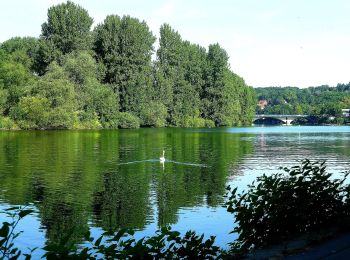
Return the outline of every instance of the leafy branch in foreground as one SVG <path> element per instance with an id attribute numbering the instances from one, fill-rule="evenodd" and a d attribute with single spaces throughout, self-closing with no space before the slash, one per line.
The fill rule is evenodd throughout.
<path id="1" fill-rule="evenodd" d="M 22 255 L 22 252 L 14 245 L 14 241 L 23 231 L 16 232 L 15 230 L 20 220 L 26 216 L 32 213 L 33 211 L 32 209 L 28 209 L 25 207 L 12 207 L 4 210 L 2 213 L 6 214 L 10 220 L 9 222 L 5 221 L 0 229 L 0 259 L 16 259 Z M 30 254 L 23 254 L 26 259 L 30 259 L 30 255 L 35 249 L 30 250 Z"/>
<path id="2" fill-rule="evenodd" d="M 332 174 L 326 171 L 325 162 L 312 162 L 308 160 L 304 160 L 300 165 L 289 168 L 283 168 L 284 172 L 273 174 L 269 176 L 265 175 L 258 177 L 256 181 L 249 185 L 247 190 L 241 193 L 237 193 L 237 188 L 231 190 L 231 194 L 227 203 L 227 208 L 229 212 L 233 213 L 236 219 L 237 225 L 233 231 L 239 234 L 238 240 L 231 244 L 233 252 L 240 252 L 244 253 L 250 250 L 264 247 L 270 245 L 279 243 L 288 239 L 292 239 L 299 235 L 314 231 L 331 226 L 335 226 L 349 216 L 349 185 L 343 184 L 349 173 L 346 173 L 344 177 L 340 179 L 336 179 L 332 178 Z"/>
<path id="3" fill-rule="evenodd" d="M 222 257 L 219 247 L 213 245 L 215 241 L 214 236 L 204 241 L 204 235 L 197 236 L 194 231 L 189 231 L 182 237 L 179 232 L 170 230 L 170 227 L 164 227 L 156 232 L 155 236 L 142 238 L 139 240 L 134 239 L 134 230 L 122 229 L 114 233 L 105 233 L 97 239 L 90 237 L 90 233 L 86 233 L 86 240 L 91 242 L 91 247 L 85 247 L 81 250 L 73 250 L 69 248 L 63 248 L 59 245 L 44 246 L 44 250 L 48 251 L 43 256 L 49 259 L 73 258 L 88 259 L 97 259 L 102 257 L 104 259 L 198 259 L 214 259 Z"/>
<path id="4" fill-rule="evenodd" d="M 214 259 L 221 258 L 223 253 L 220 248 L 214 245 L 215 237 L 213 236 L 206 240 L 204 239 L 204 235 L 197 235 L 194 231 L 189 231 L 182 237 L 178 231 L 172 231 L 170 227 L 164 227 L 156 232 L 155 236 L 149 237 L 145 237 L 138 240 L 135 239 L 133 230 L 122 229 L 117 232 L 113 233 L 106 232 L 96 239 L 92 238 L 90 232 L 85 234 L 85 240 L 92 243 L 88 246 L 75 247 L 75 245 L 66 243 L 69 237 L 66 237 L 57 244 L 52 244 L 46 245 L 43 249 L 45 252 L 42 258 L 53 259 L 199 259 Z M 31 259 L 31 254 L 35 249 L 31 250 L 29 254 L 24 254 L 15 246 L 14 241 L 22 232 L 15 232 L 15 229 L 20 220 L 27 215 L 33 212 L 33 210 L 16 207 L 6 209 L 6 214 L 12 218 L 13 222 L 4 222 L 0 230 L 0 259 L 17 259 L 24 256 L 27 259 Z"/>

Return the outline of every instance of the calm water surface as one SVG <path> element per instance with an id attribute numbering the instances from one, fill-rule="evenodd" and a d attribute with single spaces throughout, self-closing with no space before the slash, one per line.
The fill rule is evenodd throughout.
<path id="1" fill-rule="evenodd" d="M 160 226 L 169 225 L 182 232 L 191 229 L 200 233 L 217 236 L 217 244 L 225 248 L 229 242 L 235 239 L 235 234 L 228 235 L 234 226 L 233 216 L 227 212 L 223 205 L 225 200 L 225 189 L 226 185 L 237 186 L 242 189 L 258 175 L 275 172 L 281 166 L 295 165 L 296 161 L 305 158 L 326 160 L 330 169 L 338 174 L 348 169 L 350 161 L 350 127 L 340 126 L 297 127 L 288 126 L 282 127 L 221 128 L 215 129 L 152 129 L 97 131 L 40 131 L 0 132 L 0 210 L 9 206 L 30 204 L 36 209 L 36 213 L 22 220 L 18 229 L 26 231 L 17 240 L 21 248 L 41 246 L 51 242 L 56 242 L 70 230 L 75 229 L 71 239 L 78 243 L 84 243 L 82 236 L 89 229 L 95 237 L 104 231 L 127 227 L 136 229 L 138 237 L 153 234 Z M 158 159 L 164 148 L 166 161 L 163 165 Z M 5 220 L 4 214 L 0 214 L 0 222 Z M 43 252 L 37 251 L 38 256 Z"/>

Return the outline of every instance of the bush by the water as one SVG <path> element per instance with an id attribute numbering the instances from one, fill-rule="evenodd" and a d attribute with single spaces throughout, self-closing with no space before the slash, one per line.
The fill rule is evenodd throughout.
<path id="1" fill-rule="evenodd" d="M 7 130 L 13 130 L 18 129 L 18 127 L 14 121 L 10 118 L 8 117 L 4 117 L 0 116 L 0 129 Z"/>
<path id="2" fill-rule="evenodd" d="M 182 123 L 179 125 L 182 127 L 199 127 L 197 128 L 207 127 L 212 128 L 210 127 L 215 127 L 215 123 L 212 120 L 200 118 L 201 117 L 185 117 L 184 119 L 183 117 Z"/>
<path id="3" fill-rule="evenodd" d="M 124 128 L 139 128 L 140 126 L 140 122 L 139 118 L 130 113 L 126 112 L 122 112 L 124 113 L 119 113 L 118 123 L 118 127 L 123 129 Z"/>
<path id="4" fill-rule="evenodd" d="M 344 182 L 348 174 L 347 172 L 342 179 L 336 179 L 332 178 L 332 174 L 326 171 L 325 162 L 311 162 L 305 159 L 300 165 L 289 168 L 283 168 L 284 172 L 273 174 L 269 176 L 265 175 L 258 177 L 256 181 L 249 185 L 247 190 L 241 193 L 237 193 L 237 188 L 233 189 L 227 204 L 229 212 L 233 213 L 236 219 L 237 227 L 233 230 L 239 234 L 238 239 L 232 245 L 233 252 L 246 252 L 254 248 L 256 249 L 290 239 L 294 238 L 299 235 L 336 225 L 343 221 L 348 217 L 350 212 L 349 203 L 349 185 L 345 185 Z"/>

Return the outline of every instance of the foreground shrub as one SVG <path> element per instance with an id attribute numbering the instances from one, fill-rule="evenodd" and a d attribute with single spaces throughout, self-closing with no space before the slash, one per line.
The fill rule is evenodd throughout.
<path id="1" fill-rule="evenodd" d="M 134 231 L 125 229 L 120 230 L 114 233 L 105 233 L 100 237 L 95 239 L 90 236 L 90 231 L 85 235 L 85 239 L 92 245 L 76 248 L 72 243 L 67 243 L 70 237 L 66 237 L 57 244 L 51 244 L 47 245 L 42 249 L 46 251 L 42 258 L 53 259 L 208 259 L 221 258 L 221 252 L 219 247 L 213 245 L 216 239 L 213 236 L 206 240 L 203 235 L 198 236 L 195 232 L 189 231 L 182 237 L 178 231 L 172 231 L 168 226 L 157 231 L 155 235 L 151 237 L 145 237 L 139 240 L 134 239 Z M 30 250 L 26 253 L 22 253 L 15 245 L 15 239 L 19 236 L 21 232 L 16 232 L 15 228 L 20 220 L 27 215 L 32 213 L 34 210 L 18 207 L 14 207 L 5 210 L 5 213 L 13 220 L 9 222 L 4 222 L 0 230 L 0 259 L 13 259 L 22 258 L 31 259 L 31 255 L 34 250 Z"/>
<path id="2" fill-rule="evenodd" d="M 140 122 L 139 118 L 130 113 L 126 112 L 122 112 L 120 113 L 119 114 L 118 123 L 118 127 L 121 128 L 139 128 L 140 126 Z"/>
<path id="3" fill-rule="evenodd" d="M 32 213 L 34 211 L 25 207 L 13 207 L 6 209 L 2 212 L 7 216 L 9 220 L 2 223 L 2 227 L 0 229 L 0 259 L 17 259 L 22 256 L 26 259 L 31 259 L 31 254 L 35 249 L 31 250 L 27 253 L 22 253 L 14 244 L 16 238 L 22 233 L 15 230 L 20 220 L 27 215 Z"/>
<path id="4" fill-rule="evenodd" d="M 92 238 L 88 232 L 86 239 L 91 242 L 91 247 L 86 247 L 79 251 L 74 249 L 64 247 L 64 245 L 50 245 L 43 248 L 46 252 L 44 256 L 49 259 L 65 259 L 69 258 L 74 259 L 157 259 L 212 259 L 221 257 L 219 247 L 213 246 L 215 238 L 211 237 L 207 240 L 203 240 L 203 235 L 199 236 L 190 230 L 182 237 L 179 232 L 173 231 L 169 228 L 163 228 L 157 231 L 155 235 L 151 237 L 145 237 L 139 240 L 134 239 L 134 231 L 124 229 L 112 234 L 106 233 L 97 239 Z"/>
<path id="5" fill-rule="evenodd" d="M 257 178 L 257 181 L 248 186 L 248 190 L 238 195 L 237 188 L 233 189 L 227 204 L 229 212 L 233 213 L 238 224 L 234 231 L 238 233 L 239 237 L 235 243 L 231 244 L 233 251 L 246 252 L 253 248 L 259 248 L 293 238 L 300 234 L 304 234 L 334 225 L 348 216 L 349 212 L 347 204 L 347 200 L 349 197 L 349 186 L 345 185 L 344 181 L 347 176 L 347 173 L 343 179 L 331 179 L 332 174 L 328 173 L 324 162 L 321 163 L 317 162 L 312 163 L 308 160 L 304 160 L 301 165 L 288 168 L 284 168 L 284 172 L 271 175 L 271 176 L 264 175 Z"/>

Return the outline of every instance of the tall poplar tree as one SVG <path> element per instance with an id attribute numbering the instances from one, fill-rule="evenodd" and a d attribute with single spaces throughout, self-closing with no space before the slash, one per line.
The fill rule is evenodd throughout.
<path id="1" fill-rule="evenodd" d="M 223 110 L 223 106 L 225 83 L 225 73 L 227 72 L 228 64 L 228 56 L 226 51 L 221 48 L 219 44 L 213 44 L 209 46 L 207 58 L 208 66 L 206 73 L 206 82 L 202 94 L 202 111 L 203 117 L 214 121 L 216 125 L 222 125 L 223 118 L 222 116 Z"/>
<path id="2" fill-rule="evenodd" d="M 103 62 L 106 68 L 106 73 L 105 82 L 113 85 L 115 92 L 119 94 L 121 112 L 131 112 L 139 116 L 142 104 L 149 101 L 152 96 L 152 69 L 151 56 L 153 52 L 153 46 L 155 39 L 147 24 L 129 16 L 120 17 L 115 15 L 111 15 L 106 18 L 104 22 L 96 27 L 95 32 L 96 38 L 94 47 L 97 54 L 98 59 Z"/>
<path id="3" fill-rule="evenodd" d="M 168 107 L 170 124 L 178 126 L 186 126 L 188 121 L 198 118 L 200 114 L 200 91 L 204 82 L 203 79 L 203 65 L 205 61 L 205 49 L 198 46 L 182 40 L 180 34 L 174 30 L 167 24 L 163 24 L 160 29 L 160 46 L 157 52 L 157 60 L 156 65 L 157 69 L 156 86 L 157 91 L 161 94 L 160 101 Z"/>
<path id="4" fill-rule="evenodd" d="M 36 59 L 36 69 L 39 74 L 44 74 L 48 65 L 53 61 L 59 61 L 61 56 L 75 51 L 90 50 L 92 46 L 92 37 L 90 29 L 92 25 L 93 20 L 85 9 L 78 5 L 68 0 L 67 2 L 50 7 L 47 14 L 47 22 L 43 23 L 42 28 L 42 33 L 39 39 L 41 39 Z"/>
<path id="5" fill-rule="evenodd" d="M 218 44 L 213 44 L 209 46 L 207 58 L 207 65 L 206 80 L 201 97 L 202 99 L 202 115 L 203 117 L 214 121 L 217 126 L 231 126 L 245 124 L 249 123 L 254 115 L 253 108 L 255 105 L 253 90 L 246 85 L 242 78 L 232 72 L 229 67 L 227 52 Z"/>

